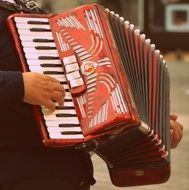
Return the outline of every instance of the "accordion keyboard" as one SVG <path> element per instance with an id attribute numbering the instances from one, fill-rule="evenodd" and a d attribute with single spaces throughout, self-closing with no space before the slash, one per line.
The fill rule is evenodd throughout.
<path id="1" fill-rule="evenodd" d="M 70 92 L 69 88 L 64 71 L 62 66 L 62 62 L 59 57 L 50 27 L 49 22 L 47 18 L 29 18 L 15 17 L 15 21 L 18 31 L 25 56 L 28 67 L 31 72 L 36 72 L 48 75 L 59 80 L 64 87 L 66 93 L 64 101 L 64 108 L 60 107 L 56 103 L 56 110 L 52 113 L 48 113 L 47 109 L 41 106 L 42 113 L 49 136 L 52 139 L 84 139 L 74 105 L 72 95 Z"/>

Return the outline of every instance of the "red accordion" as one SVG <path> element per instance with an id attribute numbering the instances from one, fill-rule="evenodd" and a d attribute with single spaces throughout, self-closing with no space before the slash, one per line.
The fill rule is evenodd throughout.
<path id="1" fill-rule="evenodd" d="M 65 102 L 63 108 L 56 105 L 56 112 L 49 114 L 44 107 L 34 107 L 36 119 L 45 145 L 55 147 L 74 146 L 77 148 L 83 148 L 94 151 L 106 162 L 113 184 L 120 186 L 127 186 L 160 183 L 164 182 L 169 178 L 170 172 L 169 111 L 169 76 L 166 65 L 159 51 L 155 49 L 155 45 L 153 44 L 131 24 L 118 15 L 98 5 L 86 5 L 62 14 L 54 15 L 16 14 L 10 16 L 8 22 L 19 56 L 23 72 L 31 71 L 46 74 L 59 80 L 66 90 Z"/>

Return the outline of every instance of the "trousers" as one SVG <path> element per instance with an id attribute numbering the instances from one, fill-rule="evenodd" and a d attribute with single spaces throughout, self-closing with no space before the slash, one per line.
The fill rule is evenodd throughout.
<path id="1" fill-rule="evenodd" d="M 18 181 L 14 182 L 5 184 L 0 184 L 0 190 L 90 190 L 90 184 L 85 182 L 81 182 L 81 183 L 77 185 L 57 180 L 36 179 L 35 179 L 30 180 Z"/>

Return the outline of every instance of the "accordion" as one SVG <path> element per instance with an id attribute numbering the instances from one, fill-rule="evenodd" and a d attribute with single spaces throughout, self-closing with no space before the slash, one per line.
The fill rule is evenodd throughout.
<path id="1" fill-rule="evenodd" d="M 20 60 L 22 72 L 39 72 L 53 77 L 59 80 L 64 87 L 66 92 L 64 107 L 62 108 L 57 103 L 55 112 L 50 114 L 46 112 L 46 108 L 34 106 L 34 111 L 39 129 L 42 135 L 43 141 L 46 146 L 56 147 L 73 146 L 77 149 L 84 149 L 93 151 L 101 157 L 107 165 L 112 182 L 115 186 L 129 186 L 162 183 L 168 180 L 170 173 L 170 145 L 169 122 L 169 73 L 165 62 L 162 56 L 149 39 L 131 24 L 122 17 L 109 10 L 99 5 L 96 4 L 83 6 L 61 14 L 54 15 L 26 14 L 22 13 L 11 15 L 7 20 Z"/>

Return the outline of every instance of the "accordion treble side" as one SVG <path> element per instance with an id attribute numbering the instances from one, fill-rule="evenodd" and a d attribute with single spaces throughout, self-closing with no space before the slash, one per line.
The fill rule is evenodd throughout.
<path id="1" fill-rule="evenodd" d="M 36 106 L 34 107 L 37 122 L 45 145 L 55 147 L 74 146 L 77 148 L 88 148 L 96 152 L 107 164 L 112 181 L 117 186 L 128 186 L 149 184 L 166 182 L 169 177 L 170 172 L 169 111 L 169 76 L 167 66 L 160 53 L 160 51 L 155 49 L 155 45 L 131 24 L 115 13 L 96 4 L 94 5 L 86 5 L 64 13 L 56 15 L 14 14 L 9 17 L 8 24 L 16 46 L 21 63 L 21 68 L 24 73 L 29 71 L 43 73 L 58 79 L 65 88 L 66 92 L 64 109 L 56 105 L 56 111 L 52 114 L 46 114 L 47 109 Z"/>

